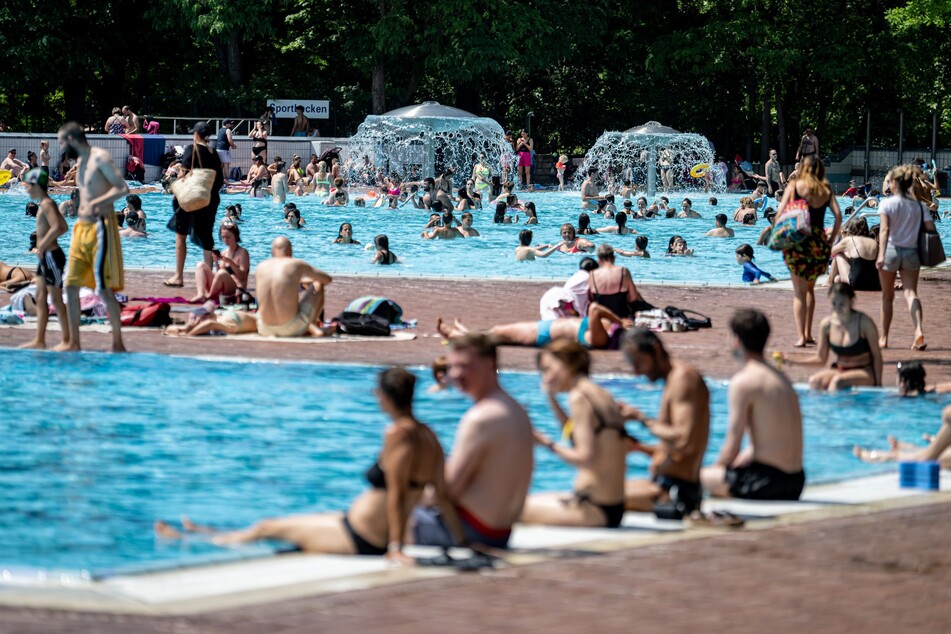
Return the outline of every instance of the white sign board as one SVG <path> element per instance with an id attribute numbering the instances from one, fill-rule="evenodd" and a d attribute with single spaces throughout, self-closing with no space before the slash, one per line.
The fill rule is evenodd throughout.
<path id="1" fill-rule="evenodd" d="M 296 117 L 296 109 L 299 105 L 304 108 L 304 115 L 309 118 L 324 119 L 329 119 L 329 108 L 330 102 L 326 100 L 296 100 L 268 99 L 267 105 L 274 108 L 275 117 L 279 118 L 292 119 Z"/>

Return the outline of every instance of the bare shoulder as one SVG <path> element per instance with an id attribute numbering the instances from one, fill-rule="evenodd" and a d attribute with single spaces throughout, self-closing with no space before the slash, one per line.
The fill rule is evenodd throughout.
<path id="1" fill-rule="evenodd" d="M 697 393 L 707 391 L 706 385 L 701 374 L 692 366 L 688 364 L 677 362 L 672 368 L 668 380 L 668 390 L 672 396 L 679 398 L 688 398 Z"/>

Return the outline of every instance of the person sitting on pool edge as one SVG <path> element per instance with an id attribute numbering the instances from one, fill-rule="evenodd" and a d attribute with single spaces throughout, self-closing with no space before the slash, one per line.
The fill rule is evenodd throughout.
<path id="1" fill-rule="evenodd" d="M 261 335 L 275 337 L 296 337 L 308 334 L 318 335 L 323 333 L 316 326 L 324 305 L 325 287 L 332 282 L 332 278 L 324 272 L 303 261 L 292 257 L 292 245 L 286 237 L 280 236 L 272 242 L 271 257 L 258 265 L 255 274 L 256 289 L 258 294 L 258 330 Z"/>
<path id="2" fill-rule="evenodd" d="M 740 309 L 730 319 L 733 351 L 743 363 L 742 369 L 732 377 L 729 389 L 729 421 L 723 445 L 714 464 L 701 470 L 702 487 L 715 496 L 763 500 L 798 500 L 804 487 L 805 475 L 802 466 L 803 439 L 802 418 L 798 397 L 792 385 L 785 375 L 765 361 L 764 352 L 770 333 L 770 326 L 765 314 L 753 309 Z M 746 451 L 741 451 L 743 436 L 749 434 L 750 443 Z"/>
<path id="3" fill-rule="evenodd" d="M 554 340 L 563 339 L 575 340 L 590 349 L 617 349 L 621 337 L 626 329 L 633 327 L 633 320 L 621 318 L 607 308 L 592 302 L 588 307 L 586 317 L 564 317 L 546 320 L 518 322 L 493 326 L 488 332 L 499 345 L 542 347 Z M 456 318 L 451 326 L 439 317 L 436 324 L 437 331 L 445 339 L 449 341 L 471 334 L 469 328 Z"/>
<path id="4" fill-rule="evenodd" d="M 862 448 L 856 444 L 853 449 L 853 454 L 862 461 L 872 463 L 895 462 L 939 462 L 941 469 L 951 469 L 951 404 L 942 410 L 942 423 L 937 433 L 927 438 L 930 443 L 924 447 L 899 441 L 893 436 L 888 436 L 887 441 L 890 447 L 886 450 L 871 450 Z"/>
<path id="5" fill-rule="evenodd" d="M 194 524 L 183 517 L 185 531 L 214 534 L 213 542 L 220 545 L 237 544 L 266 539 L 276 539 L 292 543 L 305 552 L 385 556 L 403 564 L 414 562 L 402 552 L 411 511 L 423 495 L 425 487 L 431 485 L 448 531 L 461 543 L 465 540 L 455 508 L 447 500 L 448 491 L 444 476 L 444 453 L 434 432 L 413 415 L 413 399 L 416 377 L 403 368 L 390 368 L 380 373 L 376 392 L 381 409 L 391 417 L 391 423 L 384 433 L 383 447 L 378 459 L 365 474 L 371 488 L 356 498 L 346 513 L 319 513 L 264 520 L 245 530 L 221 533 Z M 179 538 L 183 534 L 160 521 L 155 524 L 155 531 L 162 537 Z"/>
<path id="6" fill-rule="evenodd" d="M 534 463 L 534 439 L 531 423 L 525 410 L 499 385 L 497 345 L 491 336 L 479 333 L 468 333 L 450 341 L 448 359 L 450 380 L 473 399 L 473 405 L 461 418 L 455 434 L 455 441 L 445 465 L 446 498 L 455 506 L 467 542 L 493 548 L 507 548 L 513 525 L 521 515 L 531 481 Z M 448 529 L 445 505 L 435 506 L 422 504 L 414 509 L 412 516 L 413 540 L 418 544 L 447 547 L 461 544 Z"/>

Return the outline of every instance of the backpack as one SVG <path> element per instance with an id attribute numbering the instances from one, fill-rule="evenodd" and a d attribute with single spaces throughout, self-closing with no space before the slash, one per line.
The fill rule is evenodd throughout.
<path id="1" fill-rule="evenodd" d="M 161 327 L 170 325 L 172 322 L 170 315 L 170 304 L 163 302 L 154 302 L 144 305 L 123 307 L 120 320 L 122 326 L 143 327 Z"/>
<path id="2" fill-rule="evenodd" d="M 386 319 L 370 314 L 365 314 L 349 312 L 344 311 L 337 319 L 338 323 L 338 330 L 342 333 L 351 335 L 374 336 L 386 337 L 390 336 L 390 326 Z"/>
<path id="3" fill-rule="evenodd" d="M 235 181 L 243 179 L 241 167 L 235 166 L 230 169 L 229 176 L 229 180 Z"/>
<path id="4" fill-rule="evenodd" d="M 710 318 L 691 310 L 680 309 L 672 306 L 668 306 L 663 310 L 667 315 L 673 319 L 679 319 L 686 323 L 688 329 L 693 330 L 712 327 L 712 322 Z M 695 318 L 689 317 L 687 313 L 698 316 Z"/>
<path id="5" fill-rule="evenodd" d="M 391 300 L 382 297 L 364 296 L 351 301 L 343 311 L 344 314 L 349 313 L 374 315 L 383 319 L 390 325 L 398 324 L 402 323 L 402 316 L 403 312 L 401 307 Z"/>

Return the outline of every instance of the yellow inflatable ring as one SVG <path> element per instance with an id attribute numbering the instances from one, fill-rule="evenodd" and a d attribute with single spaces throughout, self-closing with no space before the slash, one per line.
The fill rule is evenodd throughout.
<path id="1" fill-rule="evenodd" d="M 371 198 L 375 198 L 377 197 L 377 193 L 375 190 L 371 190 L 367 193 L 367 197 Z"/>
<path id="2" fill-rule="evenodd" d="M 692 167 L 689 173 L 691 177 L 699 179 L 704 177 L 709 169 L 711 165 L 705 163 L 701 163 Z"/>

